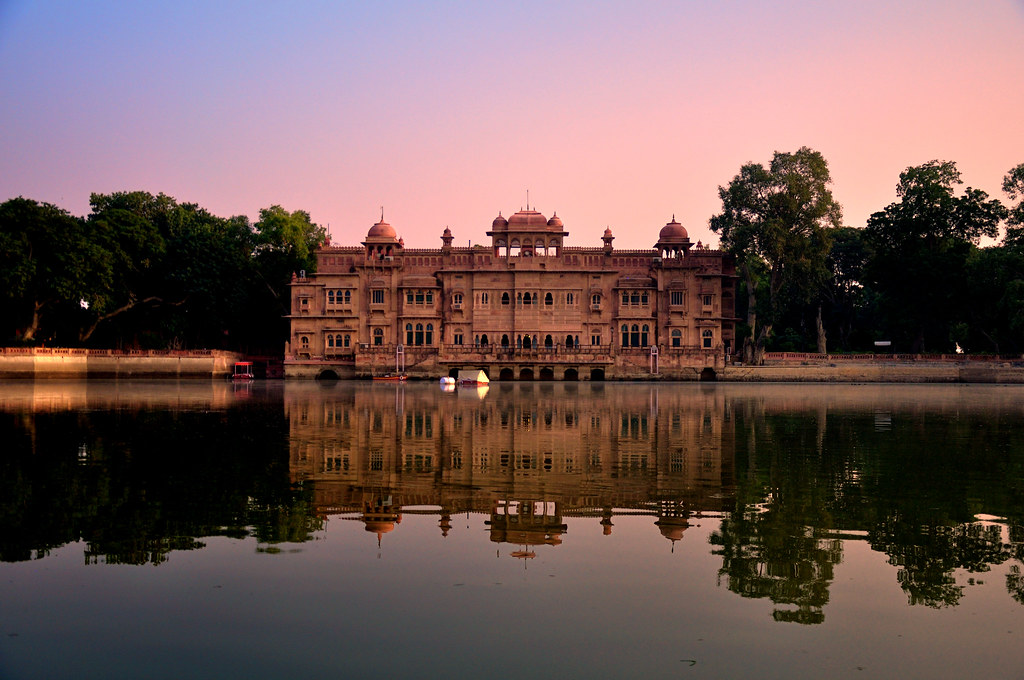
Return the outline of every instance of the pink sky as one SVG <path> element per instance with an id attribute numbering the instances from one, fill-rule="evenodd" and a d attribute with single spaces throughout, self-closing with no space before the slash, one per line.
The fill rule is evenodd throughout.
<path id="1" fill-rule="evenodd" d="M 306 210 L 342 244 L 357 244 L 381 210 L 410 247 L 437 247 L 446 225 L 460 244 L 481 242 L 499 209 L 506 216 L 530 202 L 548 217 L 557 210 L 574 245 L 598 245 L 607 225 L 621 248 L 650 247 L 673 213 L 696 240 L 717 242 L 706 223 L 720 208 L 717 192 L 746 161 L 768 162 L 774 150 L 818 149 L 829 162 L 847 225 L 863 226 L 868 216 L 894 200 L 897 177 L 905 167 L 936 159 L 957 161 L 966 183 L 1005 200 L 999 185 L 1004 174 L 1024 159 L 1024 2 L 649 2 L 406 3 L 301 3 L 294 5 L 245 2 L 98 3 L 6 1 L 0 7 L 0 201 L 20 194 L 87 214 L 89 193 L 141 189 L 200 204 L 217 215 L 256 214 L 271 204 Z"/>

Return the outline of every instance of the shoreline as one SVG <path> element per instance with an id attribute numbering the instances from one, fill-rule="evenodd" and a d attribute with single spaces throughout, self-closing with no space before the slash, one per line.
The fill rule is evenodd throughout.
<path id="1" fill-rule="evenodd" d="M 902 355 L 891 359 L 849 360 L 820 359 L 771 361 L 759 366 L 729 364 L 702 380 L 735 383 L 969 383 L 1024 384 L 1024 360 L 987 357 L 931 358 Z M 22 379 L 221 378 L 231 375 L 234 363 L 244 358 L 241 354 L 218 350 L 105 350 L 50 348 L 1 348 L 0 353 L 0 380 Z M 666 372 L 654 375 L 634 374 L 627 377 L 610 377 L 604 382 L 695 382 L 700 374 L 687 379 Z M 409 375 L 410 381 L 435 381 L 438 376 Z M 363 381 L 358 378 L 345 376 L 342 381 Z M 303 382 L 310 378 L 286 378 Z"/>

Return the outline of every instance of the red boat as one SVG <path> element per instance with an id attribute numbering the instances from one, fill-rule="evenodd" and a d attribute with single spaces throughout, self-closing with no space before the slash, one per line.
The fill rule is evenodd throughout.
<path id="1" fill-rule="evenodd" d="M 387 374 L 383 376 L 373 376 L 371 380 L 375 381 L 402 382 L 407 381 L 407 376 L 403 374 L 396 375 Z"/>

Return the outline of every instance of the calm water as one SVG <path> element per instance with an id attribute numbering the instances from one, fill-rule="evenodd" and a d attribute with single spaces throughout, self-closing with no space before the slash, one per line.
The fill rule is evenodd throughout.
<path id="1" fill-rule="evenodd" d="M 0 384 L 0 678 L 366 678 L 597 678 L 1024 677 L 1024 388 L 1006 386 L 519 384 L 445 394 L 435 385 L 24 382 Z"/>

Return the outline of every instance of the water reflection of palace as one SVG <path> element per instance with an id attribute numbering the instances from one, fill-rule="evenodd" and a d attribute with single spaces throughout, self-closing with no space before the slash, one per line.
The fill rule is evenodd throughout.
<path id="1" fill-rule="evenodd" d="M 661 390 L 656 386 L 619 386 L 606 392 L 601 385 L 494 385 L 483 400 L 475 394 L 444 394 L 432 385 L 359 387 L 340 383 L 329 389 L 288 384 L 284 395 L 290 429 L 290 469 L 294 483 L 312 483 L 315 511 L 322 515 L 362 513 L 368 522 L 375 522 L 383 498 L 396 520 L 376 533 L 393 529 L 401 508 L 438 515 L 441 533 L 447 533 L 453 513 L 487 514 L 492 540 L 522 545 L 559 544 L 565 531 L 565 517 L 591 517 L 604 533 L 611 532 L 615 513 L 651 514 L 662 534 L 674 541 L 682 537 L 689 515 L 731 508 L 733 493 L 733 441 L 729 413 L 720 393 L 713 390 Z"/>

